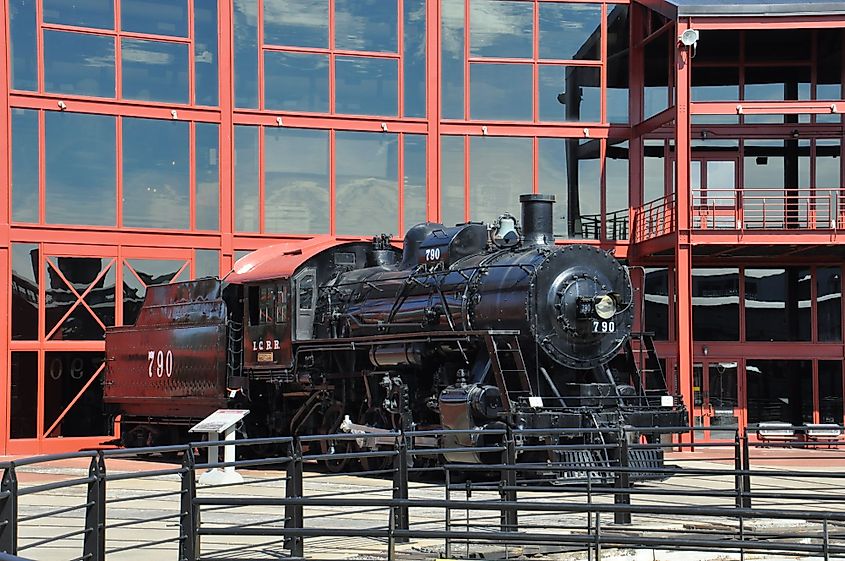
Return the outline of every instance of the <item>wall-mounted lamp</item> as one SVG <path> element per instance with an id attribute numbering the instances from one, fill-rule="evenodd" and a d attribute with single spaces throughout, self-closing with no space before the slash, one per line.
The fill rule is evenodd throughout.
<path id="1" fill-rule="evenodd" d="M 704 356 L 708 356 L 709 354 L 709 349 L 706 345 L 702 347 L 702 352 Z"/>
<path id="2" fill-rule="evenodd" d="M 800 135 L 799 130 L 797 129 L 793 129 L 791 132 L 791 137 L 794 139 L 798 139 Z"/>

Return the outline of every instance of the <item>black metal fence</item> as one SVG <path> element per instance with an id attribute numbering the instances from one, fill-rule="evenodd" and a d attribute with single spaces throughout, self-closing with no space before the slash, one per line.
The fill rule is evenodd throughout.
<path id="1" fill-rule="evenodd" d="M 677 442 L 695 436 L 692 430 L 679 428 L 649 442 L 624 432 L 579 431 L 577 435 L 571 431 L 449 431 L 386 432 L 377 435 L 345 434 L 240 441 L 238 461 L 199 461 L 207 448 L 224 442 L 128 450 L 103 450 L 30 458 L 0 464 L 3 474 L 0 490 L 0 551 L 33 559 L 104 560 L 143 550 L 168 558 L 186 560 L 239 557 L 249 549 L 251 558 L 276 558 L 447 557 L 583 554 L 585 559 L 599 559 L 607 549 L 695 550 L 716 557 L 730 553 L 845 558 L 845 454 L 838 439 L 761 441 L 735 432 L 734 440 L 707 444 Z M 445 443 L 471 437 L 487 464 L 460 464 L 441 460 L 459 450 Z M 244 482 L 198 486 L 197 477 L 208 469 L 238 468 Z"/>

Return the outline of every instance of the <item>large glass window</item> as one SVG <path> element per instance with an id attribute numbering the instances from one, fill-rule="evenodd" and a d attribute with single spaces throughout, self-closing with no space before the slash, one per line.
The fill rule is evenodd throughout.
<path id="1" fill-rule="evenodd" d="M 532 177 L 532 162 L 533 138 L 486 137 L 482 136 L 470 138 L 470 216 L 472 220 L 490 223 L 503 213 L 508 212 L 519 218 L 520 214 L 519 194 L 531 191 Z"/>
<path id="2" fill-rule="evenodd" d="M 842 304 L 841 273 L 841 267 L 820 267 L 816 269 L 817 297 L 816 303 L 817 311 L 817 332 L 819 341 L 826 341 L 837 342 L 842 340 L 842 327 L 841 308 Z"/>
<path id="3" fill-rule="evenodd" d="M 540 65 L 539 70 L 539 113 L 541 121 L 576 121 L 597 122 L 601 121 L 600 106 L 601 102 L 600 69 L 596 67 L 550 65 Z"/>
<path id="4" fill-rule="evenodd" d="M 540 57 L 545 59 L 598 60 L 600 53 L 602 4 L 574 3 L 549 3 L 539 4 L 539 41 Z"/>
<path id="5" fill-rule="evenodd" d="M 403 47 L 404 97 L 404 116 L 409 117 L 426 117 L 426 0 L 403 0 L 404 15 L 403 32 L 404 43 Z"/>
<path id="6" fill-rule="evenodd" d="M 44 38 L 44 89 L 49 92 L 102 97 L 115 97 L 115 46 L 113 37 L 61 31 L 45 30 L 43 34 Z"/>
<path id="7" fill-rule="evenodd" d="M 148 285 L 166 284 L 188 280 L 190 273 L 188 265 L 185 261 L 174 259 L 128 259 L 124 262 L 123 273 L 123 325 L 129 325 L 134 324 L 145 298 Z"/>
<path id="8" fill-rule="evenodd" d="M 51 23 L 74 26 L 105 29 L 114 29 L 114 0 L 86 0 L 75 2 L 68 2 L 64 0 L 43 0 L 42 9 L 42 18 L 45 23 Z"/>
<path id="9" fill-rule="evenodd" d="M 265 176 L 264 206 L 265 210 L 265 231 L 277 233 L 308 234 L 329 233 L 329 131 L 287 128 L 264 128 Z"/>
<path id="10" fill-rule="evenodd" d="M 669 271 L 665 268 L 646 268 L 644 275 L 644 319 L 643 324 L 645 331 L 652 332 L 656 340 L 669 340 L 669 321 L 670 299 L 669 280 Z"/>
<path id="11" fill-rule="evenodd" d="M 45 352 L 44 373 L 44 435 L 50 437 L 90 436 L 105 434 L 106 430 L 102 396 L 103 388 L 104 357 L 102 352 L 59 351 L 61 352 Z M 67 407 L 74 401 L 73 407 Z"/>
<path id="12" fill-rule="evenodd" d="M 746 379 L 748 423 L 753 424 L 764 422 L 784 422 L 796 425 L 813 422 L 813 401 L 812 360 L 746 360 Z"/>
<path id="13" fill-rule="evenodd" d="M 187 0 L 120 0 L 121 6 L 121 30 L 158 35 L 164 35 L 182 37 L 188 37 L 188 12 Z"/>
<path id="14" fill-rule="evenodd" d="M 471 0 L 469 17 L 470 25 L 470 57 L 521 58 L 532 58 L 533 48 L 533 3 L 508 0 Z"/>
<path id="15" fill-rule="evenodd" d="M 336 196 L 335 204 L 336 230 L 337 235 L 373 235 L 382 233 L 395 234 L 398 228 L 398 134 L 338 131 L 336 135 L 335 162 Z"/>
<path id="16" fill-rule="evenodd" d="M 818 362 L 819 404 L 819 422 L 824 423 L 830 423 L 843 424 L 843 384 L 842 361 L 820 361 Z"/>
<path id="17" fill-rule="evenodd" d="M 382 115 L 393 116 L 398 115 L 398 63 L 397 59 L 337 56 L 335 60 L 336 90 L 335 110 L 339 113 L 363 115 Z"/>
<path id="18" fill-rule="evenodd" d="M 465 222 L 465 175 L 466 167 L 464 137 L 456 136 L 445 136 L 440 138 L 441 150 L 441 168 L 440 187 L 441 221 L 446 227 Z"/>
<path id="19" fill-rule="evenodd" d="M 264 0 L 263 4 L 264 12 L 264 40 L 267 44 L 292 46 L 310 48 L 328 48 L 328 44 L 329 0 Z"/>
<path id="20" fill-rule="evenodd" d="M 220 274 L 220 254 L 219 250 L 201 249 L 195 250 L 194 271 L 194 278 L 213 277 L 218 277 Z"/>
<path id="21" fill-rule="evenodd" d="M 398 51 L 398 41 L 397 0 L 335 0 L 335 48 L 343 50 L 349 50 L 394 53 Z"/>
<path id="22" fill-rule="evenodd" d="M 121 42 L 122 80 L 122 94 L 124 98 L 175 103 L 189 103 L 188 75 L 188 44 L 157 41 L 140 40 L 124 38 Z"/>
<path id="23" fill-rule="evenodd" d="M 306 111 L 327 113 L 329 109 L 329 55 L 320 54 L 268 51 L 264 53 L 265 75 L 264 103 L 267 109 L 275 109 L 291 111 Z"/>
<path id="24" fill-rule="evenodd" d="M 53 341 L 66 340 L 102 340 L 107 326 L 114 325 L 115 315 L 115 270 L 112 259 L 93 257 L 48 256 L 44 267 L 45 275 L 45 330 L 46 338 Z"/>
<path id="25" fill-rule="evenodd" d="M 34 244 L 12 243 L 11 248 L 12 260 L 11 283 L 12 300 L 11 305 L 12 340 L 22 340 L 33 341 L 38 339 L 39 333 L 39 296 L 40 256 L 38 245 Z"/>
<path id="26" fill-rule="evenodd" d="M 445 119 L 464 119 L 464 69 L 465 21 L 464 0 L 441 0 L 441 39 L 440 43 L 441 53 L 441 67 L 440 71 L 441 85 L 441 116 Z"/>
<path id="27" fill-rule="evenodd" d="M 39 179 L 40 175 L 38 153 L 39 153 L 38 112 L 33 110 L 12 109 L 11 116 L 12 154 L 11 164 L 12 169 L 11 188 L 12 222 L 39 222 Z"/>
<path id="28" fill-rule="evenodd" d="M 629 123 L 629 72 L 630 68 L 629 47 L 630 40 L 629 25 L 629 9 L 627 5 L 608 5 L 608 40 L 607 79 L 607 120 L 611 123 Z"/>
<path id="29" fill-rule="evenodd" d="M 217 17 L 217 0 L 194 0 L 194 34 L 195 102 L 199 105 L 218 106 L 218 53 L 217 32 L 218 28 Z"/>
<path id="30" fill-rule="evenodd" d="M 52 224 L 77 224 L 115 226 L 116 195 L 115 118 L 110 116 L 59 112 L 45 112 L 45 143 L 46 222 Z M 80 131 L 85 131 L 85 142 L 80 142 Z"/>
<path id="31" fill-rule="evenodd" d="M 810 270 L 792 267 L 785 269 L 745 269 L 745 313 L 746 339 L 750 341 L 809 341 L 811 337 L 811 303 L 810 299 L 811 285 Z"/>
<path id="32" fill-rule="evenodd" d="M 10 418 L 9 437 L 14 438 L 33 438 L 37 436 L 38 388 L 38 354 L 34 352 L 11 352 L 11 384 L 9 396 L 10 412 Z"/>
<path id="33" fill-rule="evenodd" d="M 629 160 L 628 141 L 614 144 L 608 141 L 605 164 L 606 216 L 606 229 L 607 239 L 612 240 L 627 239 L 629 227 L 628 222 Z"/>
<path id="34" fill-rule="evenodd" d="M 532 121 L 532 83 L 532 66 L 528 64 L 474 63 L 470 65 L 470 78 L 471 118 L 478 120 L 503 120 Z"/>
<path id="35" fill-rule="evenodd" d="M 739 341 L 739 270 L 733 268 L 715 269 L 693 269 L 692 276 L 693 339 L 697 341 Z"/>
<path id="36" fill-rule="evenodd" d="M 195 199 L 196 214 L 195 221 L 196 228 L 200 230 L 217 230 L 219 226 L 219 198 L 220 194 L 219 183 L 219 125 L 208 123 L 196 123 L 195 127 L 196 143 L 195 180 L 196 184 Z"/>
<path id="37" fill-rule="evenodd" d="M 258 106 L 258 53 L 257 30 L 257 16 L 258 4 L 257 0 L 233 0 L 234 54 L 234 84 L 235 106 L 245 108 L 254 108 Z"/>
<path id="38" fill-rule="evenodd" d="M 553 213 L 554 219 L 553 232 L 556 237 L 567 237 L 569 233 L 568 226 L 568 189 L 567 140 L 558 138 L 538 138 L 537 174 L 538 178 L 538 192 L 555 196 L 557 202 L 553 207 Z"/>
<path id="39" fill-rule="evenodd" d="M 37 76 L 38 62 L 37 41 L 36 2 L 29 0 L 14 0 L 7 2 L 9 12 L 10 60 L 11 88 L 19 90 L 34 90 L 38 88 Z"/>
<path id="40" fill-rule="evenodd" d="M 190 154 L 189 123 L 178 121 L 167 121 L 148 119 L 124 118 L 122 123 L 123 139 L 123 225 L 130 227 L 188 229 L 190 204 L 189 185 Z"/>
<path id="41" fill-rule="evenodd" d="M 235 230 L 242 232 L 257 232 L 259 228 L 258 220 L 259 216 L 258 208 L 259 190 L 258 161 L 258 127 L 236 126 L 234 138 L 235 150 Z"/>
<path id="42" fill-rule="evenodd" d="M 403 134 L 404 150 L 403 205 L 403 230 L 407 231 L 411 227 L 426 220 L 427 210 L 427 175 L 426 160 L 427 144 L 425 135 L 417 135 Z"/>

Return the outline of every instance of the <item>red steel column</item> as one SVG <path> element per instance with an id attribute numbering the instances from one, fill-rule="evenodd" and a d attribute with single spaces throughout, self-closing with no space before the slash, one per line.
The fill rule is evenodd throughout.
<path id="1" fill-rule="evenodd" d="M 218 5 L 218 38 L 219 60 L 218 64 L 219 98 L 221 117 L 219 136 L 219 187 L 220 191 L 219 202 L 221 241 L 221 277 L 229 271 L 234 263 L 234 168 L 233 121 L 234 104 L 233 33 L 233 0 L 221 0 Z"/>
<path id="2" fill-rule="evenodd" d="M 9 437 L 10 379 L 9 344 L 11 320 L 10 315 L 11 287 L 9 266 L 10 254 L 9 250 L 10 238 L 10 163 L 11 149 L 10 145 L 9 66 L 10 47 L 8 39 L 9 35 L 7 27 L 8 17 L 8 2 L 1 2 L 0 7 L 0 43 L 3 47 L 2 61 L 0 61 L 0 94 L 2 98 L 0 105 L 0 285 L 9 287 L 0 300 L 0 361 L 0 405 L 0 454 L 5 454 Z"/>
<path id="3" fill-rule="evenodd" d="M 439 222 L 441 217 L 440 210 L 441 177 L 440 173 L 441 159 L 440 139 L 441 91 L 440 52 L 440 0 L 428 0 L 426 10 L 426 108 L 428 129 L 426 161 L 427 176 L 426 219 L 435 222 Z"/>
<path id="4" fill-rule="evenodd" d="M 633 126 L 643 121 L 644 63 L 644 50 L 642 44 L 644 24 L 643 19 L 643 8 L 633 2 L 629 7 L 629 34 L 631 47 L 629 57 L 629 123 Z M 629 260 L 635 260 L 639 255 L 635 237 L 638 218 L 636 212 L 642 204 L 644 155 L 642 137 L 636 136 L 629 139 L 629 239 L 631 243 L 629 251 Z M 642 300 L 645 296 L 644 276 L 641 270 L 635 268 L 632 272 L 632 280 Z M 642 316 L 643 306 L 638 306 L 634 318 L 634 331 L 645 331 L 645 325 Z"/>
<path id="5" fill-rule="evenodd" d="M 691 156 L 690 139 L 690 48 L 678 45 L 676 49 L 675 67 L 677 88 L 676 95 L 676 159 L 677 173 L 676 198 L 677 234 L 675 248 L 676 285 L 677 297 L 677 333 L 678 355 L 679 389 L 689 410 L 692 414 L 692 374 L 693 352 L 692 329 L 692 284 L 691 280 L 692 266 L 692 251 L 690 241 L 690 163 Z M 678 36 L 691 27 L 689 20 L 678 21 L 677 30 Z"/>

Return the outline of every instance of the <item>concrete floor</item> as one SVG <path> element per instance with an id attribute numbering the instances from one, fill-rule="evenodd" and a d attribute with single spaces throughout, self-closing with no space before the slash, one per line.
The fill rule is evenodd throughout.
<path id="1" fill-rule="evenodd" d="M 176 561 L 180 480 L 175 474 L 108 482 L 106 545 L 108 561 Z M 785 508 L 801 512 L 823 511 L 845 512 L 845 453 L 837 450 L 808 451 L 765 449 L 753 451 L 752 467 L 767 472 L 752 479 L 752 491 L 771 495 L 754 501 L 754 508 Z M 19 523 L 19 556 L 46 561 L 75 559 L 82 555 L 82 538 L 60 536 L 83 528 L 84 511 L 80 509 L 58 514 L 48 514 L 57 509 L 84 504 L 87 486 L 79 485 L 20 497 L 19 517 L 32 519 Z M 689 505 L 733 507 L 736 498 L 715 493 L 734 489 L 733 475 L 695 475 L 692 468 L 725 470 L 733 466 L 733 450 L 723 449 L 668 455 L 667 462 L 688 469 L 664 482 L 637 483 L 632 501 L 636 505 Z M 698 516 L 642 515 L 634 515 L 632 526 L 615 526 L 611 515 L 602 515 L 602 532 L 606 535 L 677 537 L 717 529 L 734 531 L 740 523 L 735 519 L 709 519 Z M 307 497 L 391 497 L 392 482 L 386 478 L 325 474 L 314 466 L 307 466 L 304 487 Z M 201 546 L 202 559 L 275 559 L 289 556 L 279 537 L 203 536 Z M 380 539 L 324 536 L 305 539 L 305 553 L 307 558 L 364 560 L 387 558 L 387 541 Z M 595 554 L 557 544 L 552 546 L 523 546 L 493 545 L 455 541 L 449 555 L 454 558 L 478 557 L 495 558 L 528 556 L 566 560 L 595 558 Z M 386 529 L 389 519 L 387 510 L 308 506 L 304 510 L 306 528 L 337 529 Z M 232 508 L 204 507 L 200 515 L 203 528 L 245 526 L 278 529 L 283 527 L 284 507 L 257 506 Z M 198 486 L 198 497 L 284 497 L 284 472 L 254 469 L 242 471 L 244 485 L 222 487 Z M 571 536 L 583 533 L 588 521 L 585 514 L 520 512 L 521 531 Z M 87 475 L 87 461 L 68 460 L 22 467 L 17 470 L 21 490 L 52 481 L 70 481 Z M 601 559 L 724 560 L 740 557 L 716 551 L 677 552 L 648 549 L 638 551 L 606 547 L 601 551 Z M 803 534 L 807 543 L 822 532 L 818 522 L 766 520 L 744 520 L 744 530 L 770 533 L 787 532 Z M 475 510 L 451 511 L 453 527 L 482 531 L 499 528 L 499 512 Z M 431 539 L 396 545 L 397 559 L 431 559 L 445 557 L 444 541 Z M 520 501 L 584 504 L 586 494 L 561 488 L 552 492 L 523 491 L 519 495 Z M 108 474 L 135 473 L 178 467 L 175 463 L 132 460 L 107 460 Z M 445 510 L 433 508 L 412 508 L 412 529 L 444 529 Z M 444 499 L 445 495 L 441 480 L 410 482 L 410 498 Z M 831 540 L 845 545 L 845 525 L 830 523 Z M 594 502 L 611 503 L 614 497 L 606 488 L 591 498 Z M 499 493 L 475 491 L 470 500 L 483 501 L 497 498 Z M 783 470 L 812 471 L 812 476 L 796 478 Z M 827 501 L 807 500 L 807 493 L 831 495 Z M 798 558 L 746 554 L 745 559 Z M 465 493 L 452 493 L 452 499 L 465 500 Z M 795 494 L 795 499 L 783 499 L 783 493 Z M 148 495 L 168 493 L 175 495 L 154 497 Z"/>

